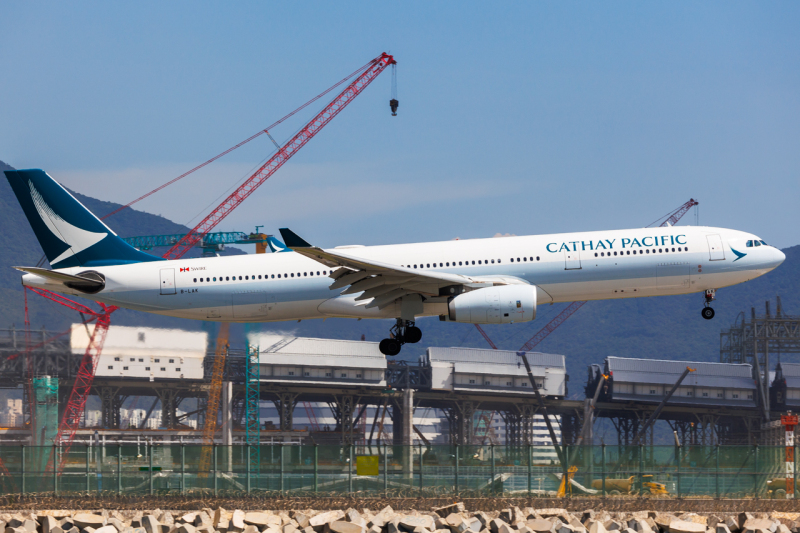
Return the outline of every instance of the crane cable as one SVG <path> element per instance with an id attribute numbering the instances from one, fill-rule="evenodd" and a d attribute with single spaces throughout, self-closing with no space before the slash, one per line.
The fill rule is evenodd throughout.
<path id="1" fill-rule="evenodd" d="M 366 64 L 324 91 L 269 126 L 214 157 L 145 194 L 107 214 L 100 219 L 103 220 L 144 199 L 174 183 L 202 168 L 258 137 L 266 133 L 278 149 L 281 149 L 269 132 L 269 130 L 278 125 L 321 98 L 336 88 L 362 72 L 375 63 L 377 57 Z"/>

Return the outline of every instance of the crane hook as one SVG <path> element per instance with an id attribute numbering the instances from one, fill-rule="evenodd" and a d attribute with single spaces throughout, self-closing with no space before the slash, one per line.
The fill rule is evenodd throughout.
<path id="1" fill-rule="evenodd" d="M 392 116 L 397 116 L 397 110 L 399 106 L 399 102 L 397 98 L 397 86 L 396 67 L 396 63 L 392 65 L 392 71 L 391 94 L 391 98 L 389 104 L 392 112 Z"/>

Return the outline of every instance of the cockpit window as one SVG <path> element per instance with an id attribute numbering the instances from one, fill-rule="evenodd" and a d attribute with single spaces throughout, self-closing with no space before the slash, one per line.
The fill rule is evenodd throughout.
<path id="1" fill-rule="evenodd" d="M 755 240 L 754 243 L 756 247 L 757 247 L 761 246 L 761 242 L 757 240 Z"/>
<path id="2" fill-rule="evenodd" d="M 758 241 L 762 244 L 762 245 L 767 246 L 767 243 L 763 240 Z"/>
<path id="3" fill-rule="evenodd" d="M 746 247 L 753 247 L 753 240 L 748 240 L 746 243 Z"/>

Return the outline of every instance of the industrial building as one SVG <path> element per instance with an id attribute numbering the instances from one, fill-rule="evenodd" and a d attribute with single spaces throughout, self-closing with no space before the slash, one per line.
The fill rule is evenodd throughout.
<path id="1" fill-rule="evenodd" d="M 526 444 L 547 446 L 552 440 L 542 417 L 545 406 L 552 420 L 557 442 L 592 442 L 594 420 L 611 420 L 619 443 L 652 443 L 653 427 L 647 421 L 653 414 L 677 433 L 682 442 L 702 444 L 747 444 L 774 439 L 771 423 L 783 412 L 800 408 L 800 364 L 780 362 L 766 376 L 763 370 L 771 352 L 776 358 L 781 347 L 791 354 L 797 321 L 778 308 L 778 313 L 739 322 L 722 336 L 721 357 L 738 361 L 716 363 L 610 357 L 591 365 L 582 399 L 570 390 L 564 355 L 528 352 L 535 390 L 518 352 L 486 349 L 429 347 L 416 363 L 386 359 L 372 342 L 304 338 L 252 332 L 247 340 L 258 352 L 225 347 L 216 353 L 214 335 L 207 333 L 113 326 L 109 329 L 77 436 L 78 441 L 96 438 L 120 442 L 202 442 L 215 364 L 222 356 L 219 379 L 219 418 L 214 440 L 223 443 L 268 442 L 365 443 Z M 58 337 L 44 330 L 29 333 L 36 346 L 28 359 L 20 355 L 26 336 L 14 329 L 0 331 L 0 381 L 6 388 L 0 403 L 0 438 L 5 442 L 43 444 L 53 441 L 88 341 L 87 327 L 76 323 L 68 337 Z M 693 369 L 665 400 L 687 366 Z M 21 393 L 30 390 L 33 409 L 28 408 Z M 759 374 L 769 388 L 762 391 Z"/>
<path id="2" fill-rule="evenodd" d="M 591 381 L 596 384 L 602 374 L 609 376 L 599 398 L 605 401 L 629 401 L 659 404 L 687 367 L 693 369 L 676 389 L 670 401 L 674 404 L 687 404 L 730 407 L 739 406 L 750 408 L 756 408 L 756 385 L 753 379 L 753 370 L 750 364 L 734 364 L 625 358 L 611 356 L 605 359 L 605 364 L 603 370 L 597 365 L 592 365 Z M 588 387 L 592 389 L 591 382 Z"/>

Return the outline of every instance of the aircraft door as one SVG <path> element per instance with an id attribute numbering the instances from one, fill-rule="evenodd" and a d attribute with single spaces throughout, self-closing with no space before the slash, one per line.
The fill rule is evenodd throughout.
<path id="1" fill-rule="evenodd" d="M 711 235 L 707 235 L 708 246 L 709 246 L 710 261 L 725 260 L 724 250 L 722 240 L 719 234 L 713 234 Z"/>
<path id="2" fill-rule="evenodd" d="M 175 275 L 175 268 L 167 268 L 165 269 L 160 269 L 160 295 L 169 295 L 176 294 Z"/>
<path id="3" fill-rule="evenodd" d="M 564 253 L 565 257 L 565 270 L 581 269 L 580 251 L 566 251 L 566 249 Z"/>

